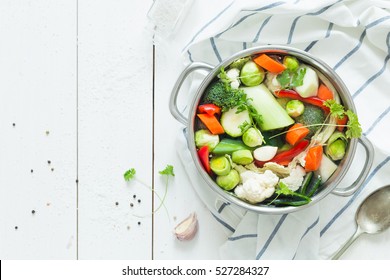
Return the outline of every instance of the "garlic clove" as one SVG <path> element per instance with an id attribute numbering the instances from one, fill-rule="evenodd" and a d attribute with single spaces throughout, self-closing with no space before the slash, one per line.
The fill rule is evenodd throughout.
<path id="1" fill-rule="evenodd" d="M 199 227 L 197 218 L 196 213 L 191 213 L 188 217 L 177 225 L 174 230 L 174 233 L 177 239 L 181 241 L 188 241 L 193 239 L 197 232 Z"/>

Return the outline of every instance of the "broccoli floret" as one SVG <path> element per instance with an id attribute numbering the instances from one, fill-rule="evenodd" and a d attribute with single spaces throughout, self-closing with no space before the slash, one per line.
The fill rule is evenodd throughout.
<path id="1" fill-rule="evenodd" d="M 305 107 L 303 113 L 299 116 L 295 118 L 296 122 L 302 123 L 303 125 L 308 126 L 309 131 L 308 137 L 310 137 L 314 135 L 317 130 L 321 127 L 321 124 L 323 124 L 325 120 L 325 115 L 322 109 L 313 105 L 307 104 L 305 104 Z M 313 124 L 318 124 L 318 126 L 312 126 L 310 125 L 315 125 Z"/>
<path id="2" fill-rule="evenodd" d="M 245 94 L 241 91 L 243 90 L 233 89 L 227 86 L 221 81 L 216 81 L 209 85 L 206 90 L 202 103 L 212 103 L 220 107 L 223 112 L 228 110 L 242 103 L 243 100 L 245 100 Z"/>

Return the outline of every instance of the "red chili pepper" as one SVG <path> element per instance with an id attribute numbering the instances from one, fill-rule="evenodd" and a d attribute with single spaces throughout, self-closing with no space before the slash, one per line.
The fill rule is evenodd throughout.
<path id="1" fill-rule="evenodd" d="M 312 97 L 304 98 L 299 95 L 296 91 L 292 90 L 282 90 L 278 91 L 275 91 L 275 95 L 280 98 L 289 98 L 301 101 L 321 108 L 327 114 L 329 114 L 330 110 L 327 106 L 324 105 L 324 100 L 321 99 L 317 97 Z"/>
<path id="2" fill-rule="evenodd" d="M 198 109 L 199 113 L 206 113 L 210 115 L 220 114 L 221 112 L 221 108 L 216 105 L 211 103 L 212 104 L 203 104 L 198 106 Z"/>
<path id="3" fill-rule="evenodd" d="M 197 151 L 200 160 L 203 166 L 208 173 L 211 174 L 211 170 L 209 162 L 209 149 L 207 145 L 202 147 Z"/>
<path id="4" fill-rule="evenodd" d="M 274 162 L 283 165 L 288 165 L 289 162 L 296 156 L 306 149 L 306 148 L 309 144 L 309 140 L 302 140 L 290 149 L 277 154 L 275 157 L 268 161 L 267 162 L 272 162 Z M 258 161 L 256 160 L 255 159 L 255 163 L 258 167 L 262 167 L 266 162 Z"/>

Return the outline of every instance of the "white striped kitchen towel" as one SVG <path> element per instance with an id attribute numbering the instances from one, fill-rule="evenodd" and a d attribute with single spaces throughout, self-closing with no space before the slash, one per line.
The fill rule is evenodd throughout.
<path id="1" fill-rule="evenodd" d="M 197 172 L 188 151 L 184 134 L 180 133 L 178 138 L 180 146 L 179 155 L 200 197 L 209 208 L 215 218 L 228 233 L 226 241 L 220 249 L 221 259 L 329 259 L 354 232 L 356 228 L 354 217 L 357 207 L 366 196 L 374 190 L 390 182 L 390 132 L 390 72 L 389 68 L 390 50 L 390 1 L 345 0 L 331 0 L 317 1 L 305 0 L 283 1 L 268 0 L 258 1 L 207 1 L 199 0 L 194 2 L 190 12 L 185 19 L 172 40 L 172 49 L 182 52 L 185 62 L 202 61 L 216 65 L 225 58 L 240 50 L 253 46 L 270 44 L 289 45 L 309 52 L 323 60 L 339 74 L 349 89 L 354 100 L 364 133 L 375 146 L 375 156 L 373 166 L 361 189 L 351 197 L 341 197 L 331 194 L 317 204 L 297 213 L 282 215 L 260 215 L 244 211 L 220 201 L 207 186 L 199 189 L 199 185 L 205 185 L 201 178 L 194 176 Z M 350 183 L 359 171 L 359 162 L 364 161 L 364 152 L 359 148 L 350 172 L 340 185 L 345 186 Z M 386 231 L 387 238 L 382 238 L 383 248 L 390 248 L 390 231 Z M 390 258 L 389 250 L 378 252 L 380 258 Z"/>

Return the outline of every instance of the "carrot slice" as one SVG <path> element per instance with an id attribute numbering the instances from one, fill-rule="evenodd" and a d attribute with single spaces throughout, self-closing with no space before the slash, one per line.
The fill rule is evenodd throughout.
<path id="1" fill-rule="evenodd" d="M 316 146 L 315 146 L 309 149 L 307 154 L 305 158 L 305 171 L 307 172 L 314 171 L 318 169 L 321 163 L 322 158 L 323 154 L 323 147 L 320 145 Z"/>
<path id="2" fill-rule="evenodd" d="M 209 129 L 212 134 L 223 134 L 224 132 L 224 130 L 222 126 L 218 120 L 214 115 L 210 115 L 210 114 L 205 113 L 203 114 L 197 114 L 197 115 L 205 126 Z"/>
<path id="3" fill-rule="evenodd" d="M 292 126 L 289 129 L 286 134 L 286 140 L 289 144 L 293 146 L 297 143 L 303 139 L 309 134 L 310 130 L 302 124 L 301 123 L 297 123 Z"/>
<path id="4" fill-rule="evenodd" d="M 286 68 L 286 66 L 279 62 L 273 59 L 267 55 L 266 54 L 262 54 L 252 60 L 258 65 L 272 73 L 279 73 L 285 70 Z"/>
<path id="5" fill-rule="evenodd" d="M 323 84 L 321 84 L 318 89 L 317 96 L 319 98 L 325 101 L 334 98 L 333 93 L 330 89 Z"/>
<path id="6" fill-rule="evenodd" d="M 348 121 L 348 119 L 347 115 L 344 115 L 344 117 L 340 119 L 338 117 L 337 120 L 337 130 L 341 132 L 343 131 L 345 127 L 344 125 L 346 125 Z"/>

